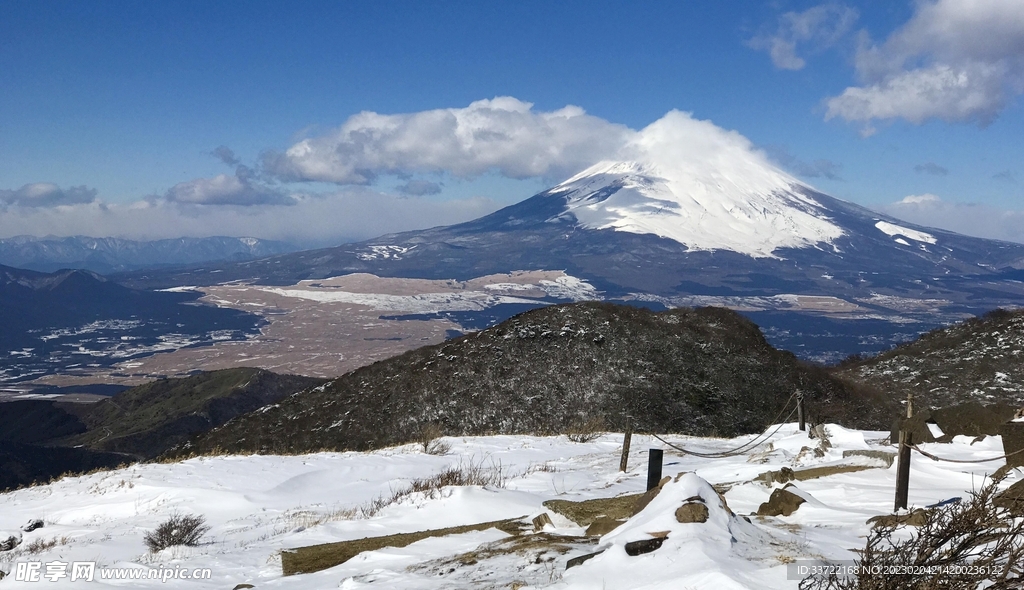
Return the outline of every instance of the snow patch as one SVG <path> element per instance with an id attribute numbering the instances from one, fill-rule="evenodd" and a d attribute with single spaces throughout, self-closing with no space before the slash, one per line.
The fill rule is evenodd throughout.
<path id="1" fill-rule="evenodd" d="M 877 229 L 890 236 L 903 236 L 915 241 L 934 244 L 938 241 L 935 237 L 927 233 L 907 228 L 883 221 L 879 221 L 874 225 Z M 897 238 L 896 241 L 908 246 L 908 243 Z"/>

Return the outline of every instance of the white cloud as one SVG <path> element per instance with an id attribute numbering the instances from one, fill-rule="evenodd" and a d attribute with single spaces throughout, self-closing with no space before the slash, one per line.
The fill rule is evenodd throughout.
<path id="1" fill-rule="evenodd" d="M 933 162 L 925 162 L 927 163 L 916 165 L 914 166 L 914 170 L 919 173 L 923 173 L 935 176 L 944 176 L 948 175 L 949 171 L 947 168 Z"/>
<path id="2" fill-rule="evenodd" d="M 1012 183 L 1016 183 L 1016 178 L 1012 171 L 1007 169 L 999 172 L 993 175 L 992 178 L 1003 182 Z"/>
<path id="3" fill-rule="evenodd" d="M 971 236 L 1024 243 L 1024 211 L 998 208 L 987 205 L 949 202 L 942 199 L 936 195 L 927 193 L 920 195 L 910 195 L 897 202 L 882 206 L 879 210 L 904 220 L 924 226 L 939 228 Z"/>
<path id="4" fill-rule="evenodd" d="M 364 114 L 352 118 L 336 134 L 296 144 L 310 150 L 287 160 L 288 166 L 316 167 L 337 182 L 355 182 L 356 164 L 374 163 L 373 174 L 391 173 L 406 181 L 392 195 L 360 186 L 349 186 L 327 195 L 297 194 L 269 184 L 241 164 L 234 173 L 179 183 L 164 193 L 126 205 L 93 203 L 45 209 L 10 204 L 0 219 L 0 235 L 34 234 L 112 236 L 146 239 L 182 236 L 245 235 L 303 243 L 371 238 L 381 234 L 458 223 L 490 213 L 509 200 L 507 184 L 536 187 L 535 182 L 501 179 L 505 187 L 494 188 L 495 170 L 514 178 L 563 174 L 559 181 L 578 171 L 602 159 L 660 161 L 666 169 L 683 171 L 707 186 L 791 182 L 792 178 L 778 171 L 745 136 L 675 110 L 639 131 L 587 115 L 571 107 L 550 113 L 535 113 L 529 105 L 511 98 L 475 103 L 469 108 L 391 116 Z M 356 135 L 371 137 L 360 145 L 361 157 L 339 160 L 337 154 L 353 149 Z M 823 161 L 810 166 L 814 174 L 833 174 L 837 166 Z M 492 194 L 495 198 L 451 198 L 449 192 L 465 195 Z M 217 150 L 223 162 L 238 161 L 229 150 Z M 436 194 L 440 186 L 429 178 L 444 178 L 446 183 L 439 197 L 418 196 Z M 444 133 L 428 132 L 434 120 L 443 122 Z M 476 181 L 449 180 L 483 174 Z M 534 192 L 524 192 L 513 197 L 526 198 Z"/>
<path id="5" fill-rule="evenodd" d="M 240 164 L 240 161 L 229 147 L 222 145 L 214 149 L 211 154 L 225 164 L 229 166 L 236 166 Z"/>
<path id="6" fill-rule="evenodd" d="M 942 203 L 941 198 L 936 195 L 928 193 L 920 195 L 908 195 L 894 205 L 913 205 L 917 206 L 924 205 L 934 205 Z"/>
<path id="7" fill-rule="evenodd" d="M 212 178 L 200 178 L 177 184 L 167 191 L 163 198 L 170 202 L 197 205 L 236 205 L 243 206 L 266 205 L 287 205 L 294 204 L 294 199 L 274 189 L 254 181 L 251 171 L 243 166 L 239 166 L 235 175 L 218 175 Z"/>
<path id="8" fill-rule="evenodd" d="M 298 197 L 293 207 L 267 205 L 215 207 L 175 203 L 160 199 L 121 204 L 95 202 L 54 208 L 10 207 L 0 218 L 0 237 L 19 235 L 85 235 L 97 237 L 110 236 L 144 240 L 190 236 L 232 235 L 284 240 L 307 246 L 327 245 L 369 238 L 388 233 L 467 221 L 492 212 L 500 206 L 497 202 L 483 197 L 443 201 L 387 195 L 360 187 L 329 195 Z"/>
<path id="9" fill-rule="evenodd" d="M 407 195 L 416 196 L 434 195 L 442 193 L 442 184 L 430 181 L 413 179 L 398 187 L 397 190 L 401 193 Z"/>
<path id="10" fill-rule="evenodd" d="M 829 2 L 801 12 L 788 12 L 780 16 L 777 28 L 773 33 L 758 36 L 748 41 L 748 45 L 756 49 L 768 51 L 774 65 L 780 69 L 797 70 L 802 69 L 806 64 L 805 60 L 797 55 L 798 44 L 811 51 L 820 51 L 834 45 L 848 33 L 858 18 L 858 12 L 854 9 L 837 2 Z"/>
<path id="11" fill-rule="evenodd" d="M 96 200 L 97 191 L 83 186 L 71 187 L 63 189 L 53 183 L 32 183 L 15 190 L 0 190 L 0 204 L 12 205 L 24 207 L 52 207 L 85 203 L 90 203 Z"/>
<path id="12" fill-rule="evenodd" d="M 810 162 L 801 159 L 792 154 L 786 146 L 772 144 L 763 147 L 764 151 L 773 162 L 798 176 L 805 178 L 825 178 L 831 180 L 842 180 L 841 174 L 842 164 L 826 159 L 820 159 Z"/>
<path id="13" fill-rule="evenodd" d="M 350 117 L 341 127 L 325 135 L 300 141 L 281 153 L 267 153 L 263 161 L 264 171 L 285 181 L 321 181 L 342 184 L 369 184 L 379 174 L 423 172 L 446 172 L 458 178 L 472 178 L 493 171 L 515 179 L 538 177 L 560 179 L 614 153 L 631 132 L 628 128 L 585 113 L 582 109 L 572 106 L 549 112 L 534 111 L 533 105 L 509 96 L 474 102 L 465 108 L 440 109 L 407 114 L 389 115 L 367 112 Z"/>
<path id="14" fill-rule="evenodd" d="M 867 134 L 874 132 L 869 123 L 876 120 L 904 119 L 916 124 L 935 118 L 951 122 L 973 122 L 983 125 L 990 123 L 1007 105 L 1012 97 L 1024 93 L 1024 7 L 1019 0 L 922 0 L 916 4 L 915 13 L 906 24 L 894 32 L 881 44 L 873 44 L 864 34 L 856 59 L 857 74 L 862 84 L 845 89 L 840 95 L 826 99 L 826 119 L 838 118 L 864 123 Z"/>

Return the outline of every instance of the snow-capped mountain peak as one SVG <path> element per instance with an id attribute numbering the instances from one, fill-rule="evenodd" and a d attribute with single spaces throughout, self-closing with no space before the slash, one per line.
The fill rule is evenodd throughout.
<path id="1" fill-rule="evenodd" d="M 655 235 L 682 243 L 692 250 L 729 250 L 756 257 L 775 257 L 776 249 L 808 247 L 831 242 L 845 232 L 828 218 L 825 207 L 806 194 L 808 187 L 775 167 L 743 137 L 682 114 L 669 115 L 639 132 L 625 151 L 632 159 L 600 162 L 551 189 L 550 194 L 566 197 L 566 213 L 573 215 L 582 227 Z"/>

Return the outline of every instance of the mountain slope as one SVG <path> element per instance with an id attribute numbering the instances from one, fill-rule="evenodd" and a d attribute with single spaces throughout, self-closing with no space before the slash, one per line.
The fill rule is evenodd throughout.
<path id="1" fill-rule="evenodd" d="M 218 236 L 202 238 L 182 238 L 147 241 L 140 241 L 115 238 L 95 238 L 83 236 L 38 238 L 31 236 L 16 236 L 11 238 L 0 239 L 0 264 L 44 272 L 52 272 L 62 269 L 84 269 L 99 273 L 111 273 L 150 267 L 197 264 L 214 261 L 238 261 L 265 257 L 296 250 L 294 246 L 285 243 L 248 237 L 239 238 Z"/>
<path id="2" fill-rule="evenodd" d="M 111 363 L 168 348 L 213 341 L 242 338 L 256 331 L 261 319 L 249 313 L 193 303 L 200 294 L 157 292 L 128 288 L 89 271 L 67 270 L 49 274 L 0 266 L 0 363 L 0 381 L 16 381 L 84 363 Z"/>
<path id="3" fill-rule="evenodd" d="M 757 327 L 729 309 L 679 309 L 657 313 L 640 308 L 599 303 L 583 303 L 548 307 L 523 313 L 497 326 L 435 346 L 427 346 L 360 369 L 236 419 L 178 448 L 180 452 L 208 452 L 215 448 L 237 452 L 299 453 L 319 449 L 370 449 L 415 440 L 424 429 L 437 428 L 450 435 L 561 432 L 573 424 L 597 419 L 611 428 L 622 428 L 629 414 L 639 431 L 672 432 L 726 436 L 762 430 L 780 411 L 797 387 L 807 392 L 809 412 L 821 420 L 877 425 L 888 423 L 888 404 L 830 378 L 823 370 L 802 365 L 791 355 L 768 346 Z"/>
<path id="4" fill-rule="evenodd" d="M 48 400 L 29 400 L 0 403 L 0 464 L 4 465 L 0 478 L 0 489 L 44 481 L 67 471 L 81 471 L 154 457 L 195 435 L 220 425 L 237 416 L 275 402 L 298 391 L 320 384 L 323 380 L 292 375 L 281 375 L 260 369 L 240 368 L 196 374 L 188 378 L 164 379 L 128 389 L 110 398 L 94 403 L 70 403 Z"/>
<path id="5" fill-rule="evenodd" d="M 839 376 L 904 397 L 913 393 L 915 407 L 938 408 L 968 401 L 1003 404 L 1024 407 L 1024 310 L 998 310 L 983 316 L 930 332 L 913 341 L 873 357 L 849 362 L 837 368 L 835 372 Z"/>
<path id="6" fill-rule="evenodd" d="M 84 445 L 95 450 L 127 453 L 142 459 L 154 457 L 194 435 L 220 425 L 237 416 L 275 402 L 286 396 L 322 383 L 321 379 L 291 375 L 280 375 L 261 369 L 239 368 L 203 373 L 185 378 L 160 380 L 126 390 L 108 399 L 90 405 L 81 416 L 86 432 L 56 441 L 68 446 Z"/>
<path id="7" fill-rule="evenodd" d="M 742 137 L 690 128 L 701 124 L 683 116 L 669 117 L 639 134 L 618 160 L 601 162 L 546 191 L 481 218 L 456 225 L 389 235 L 359 243 L 195 270 L 134 272 L 118 278 L 131 286 L 213 285 L 236 279 L 280 286 L 358 272 L 385 277 L 468 280 L 481 276 L 527 270 L 563 271 L 596 287 L 603 300 L 646 300 L 666 306 L 718 305 L 743 311 L 764 329 L 773 343 L 814 361 L 835 362 L 852 353 L 876 353 L 930 329 L 996 308 L 1018 305 L 1024 300 L 1024 284 L 1017 280 L 1024 265 L 1024 245 L 976 238 L 911 224 L 823 194 L 774 167 Z"/>

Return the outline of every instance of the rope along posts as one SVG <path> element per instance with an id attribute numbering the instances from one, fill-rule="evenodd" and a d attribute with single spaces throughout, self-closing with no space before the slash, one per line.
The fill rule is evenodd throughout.
<path id="1" fill-rule="evenodd" d="M 702 453 L 686 449 L 667 441 L 656 434 L 652 434 L 653 437 L 670 447 L 683 453 L 704 458 L 723 458 L 740 455 L 762 444 L 777 433 L 789 420 L 797 410 L 795 407 L 782 422 L 778 422 L 778 418 L 781 417 L 781 414 L 768 424 L 777 424 L 776 428 L 769 433 L 763 433 L 750 441 L 740 446 L 730 450 L 712 453 Z"/>
<path id="2" fill-rule="evenodd" d="M 961 460 L 939 457 L 921 449 L 916 445 L 910 445 L 910 448 L 926 457 L 931 459 L 934 461 L 939 461 L 952 463 L 967 464 L 990 462 L 994 461 L 1003 460 L 1011 456 L 1024 452 L 1024 448 L 1019 450 L 999 456 L 984 459 L 970 460 Z"/>

